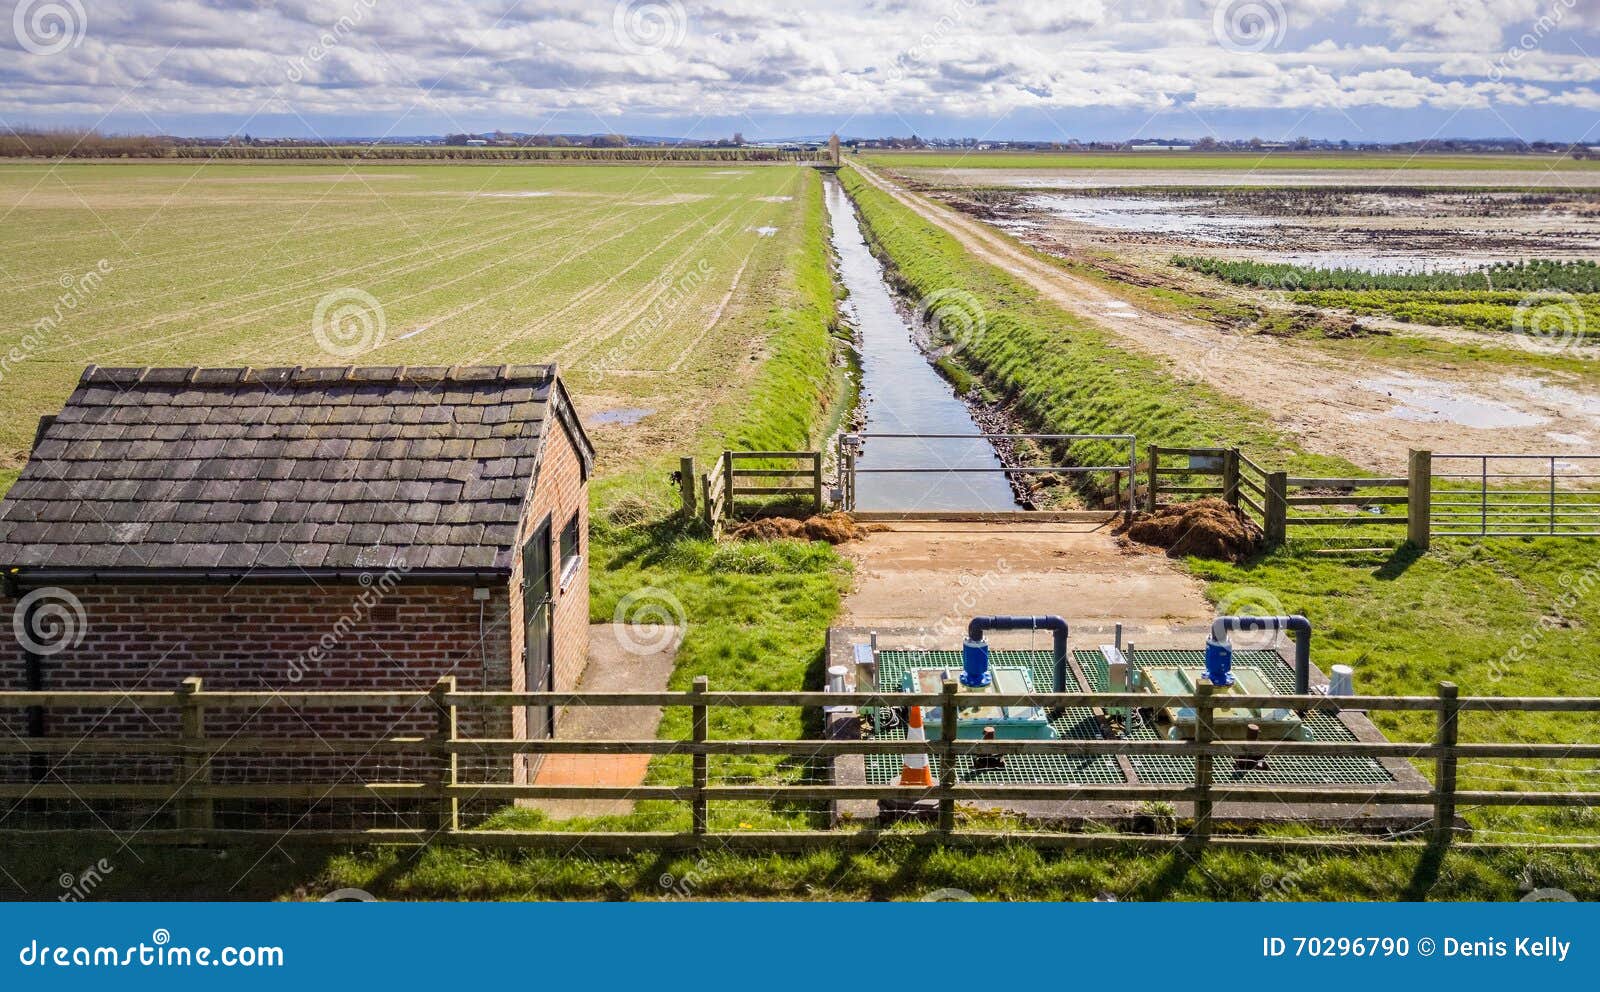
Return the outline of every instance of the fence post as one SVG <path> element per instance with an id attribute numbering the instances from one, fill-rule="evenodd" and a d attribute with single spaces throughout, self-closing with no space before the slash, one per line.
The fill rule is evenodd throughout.
<path id="1" fill-rule="evenodd" d="M 185 746 L 179 770 L 179 786 L 186 791 L 196 786 L 203 787 L 211 783 L 211 756 L 205 753 L 204 707 L 200 699 L 202 680 L 199 676 L 183 679 L 177 692 L 180 700 L 181 714 L 180 742 Z M 192 829 L 212 829 L 214 822 L 214 800 L 208 797 L 190 798 L 186 796 L 179 800 L 177 810 L 180 827 Z"/>
<path id="2" fill-rule="evenodd" d="M 724 508 L 724 516 L 732 519 L 735 505 L 734 484 L 734 464 L 733 451 L 724 451 L 723 458 L 724 488 L 723 492 Z"/>
<path id="3" fill-rule="evenodd" d="M 954 797 L 951 793 L 956 783 L 956 760 L 954 748 L 958 733 L 957 682 L 947 678 L 942 683 L 940 767 L 939 787 L 940 791 L 938 822 L 939 832 L 947 834 L 953 832 L 955 823 Z"/>
<path id="4" fill-rule="evenodd" d="M 811 452 L 813 460 L 813 484 L 815 508 L 815 512 L 819 514 L 824 512 L 823 460 L 821 451 Z"/>
<path id="5" fill-rule="evenodd" d="M 692 520 L 696 514 L 696 464 L 693 455 L 680 458 L 679 484 L 682 501 L 684 517 Z"/>
<path id="6" fill-rule="evenodd" d="M 1153 444 L 1149 448 L 1149 480 L 1147 488 L 1147 512 L 1154 512 L 1157 506 L 1158 490 L 1159 447 Z"/>
<path id="7" fill-rule="evenodd" d="M 1409 455 L 1408 474 L 1408 541 L 1418 548 L 1424 550 L 1429 548 L 1431 525 L 1431 450 L 1412 450 Z"/>
<path id="8" fill-rule="evenodd" d="M 1213 783 L 1213 756 L 1208 753 L 1197 754 L 1195 761 L 1195 783 L 1197 795 L 1194 804 L 1194 822 L 1191 836 L 1197 841 L 1203 843 L 1209 840 L 1212 832 L 1213 802 L 1210 795 Z M 1213 699 L 1214 687 L 1209 681 L 1201 680 L 1195 684 L 1195 706 L 1196 732 L 1195 741 L 1197 745 L 1208 746 L 1215 741 Z"/>
<path id="9" fill-rule="evenodd" d="M 1222 471 L 1222 479 L 1223 499 L 1236 511 L 1240 509 L 1239 490 L 1239 449 L 1235 448 L 1224 449 Z"/>
<path id="10" fill-rule="evenodd" d="M 701 749 L 696 749 L 692 757 L 692 782 L 694 793 L 692 804 L 692 827 L 694 835 L 705 835 L 708 831 L 708 804 L 705 792 L 708 785 L 708 755 Z M 694 678 L 691 691 L 696 700 L 692 705 L 692 739 L 697 744 L 703 744 L 709 740 L 708 709 L 704 701 L 708 688 L 708 676 L 701 675 Z"/>
<path id="11" fill-rule="evenodd" d="M 1457 764 L 1455 749 L 1458 739 L 1458 720 L 1460 709 L 1457 684 L 1440 681 L 1438 688 L 1439 702 L 1438 721 L 1435 738 L 1435 746 L 1442 749 L 1435 762 L 1435 792 L 1432 842 L 1441 849 L 1449 846 L 1453 837 L 1453 826 L 1456 812 Z"/>
<path id="12" fill-rule="evenodd" d="M 701 478 L 703 500 L 701 508 L 703 519 L 708 531 L 713 532 L 714 537 L 715 521 L 712 494 L 712 475 L 708 473 Z"/>
<path id="13" fill-rule="evenodd" d="M 1287 528 L 1287 472 L 1274 472 L 1265 474 L 1264 534 L 1265 540 L 1269 546 L 1282 544 L 1286 540 Z"/>
<path id="14" fill-rule="evenodd" d="M 441 800 L 438 804 L 436 829 L 441 832 L 453 832 L 460 829 L 459 800 L 452 788 L 459 783 L 459 757 L 453 748 L 445 747 L 440 751 L 442 758 L 439 779 Z M 435 743 L 448 746 L 457 740 L 458 720 L 456 706 L 447 703 L 445 696 L 456 691 L 457 683 L 455 676 L 442 676 L 429 694 L 437 720 Z"/>

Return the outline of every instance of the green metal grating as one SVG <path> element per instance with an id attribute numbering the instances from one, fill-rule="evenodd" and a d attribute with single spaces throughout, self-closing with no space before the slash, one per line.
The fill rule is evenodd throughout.
<path id="1" fill-rule="evenodd" d="M 1352 757 L 1270 756 L 1271 744 L 1267 741 L 1268 769 L 1237 771 L 1222 760 L 1216 761 L 1215 780 L 1219 783 L 1302 785 L 1370 784 L 1393 782 L 1391 774 L 1375 759 Z M 1126 781 L 1114 757 L 1007 755 L 1005 770 L 973 772 L 970 757 L 960 758 L 956 774 L 962 783 L 1029 784 L 1118 784 Z M 962 663 L 959 651 L 883 651 L 879 653 L 878 691 L 900 692 L 905 673 L 911 668 L 946 667 L 958 672 Z M 1154 784 L 1191 784 L 1194 779 L 1194 760 L 1186 757 L 1129 756 L 1139 781 Z M 1026 667 L 1037 691 L 1053 690 L 1054 670 L 1050 651 L 993 651 L 992 665 Z M 1235 651 L 1234 665 L 1256 668 L 1280 694 L 1293 692 L 1293 672 L 1279 655 L 1270 651 Z M 1069 739 L 1101 739 L 1103 735 L 1090 707 L 1072 707 L 1051 722 L 1059 737 Z M 1139 650 L 1133 665 L 1203 667 L 1203 650 Z M 1316 741 L 1353 741 L 1357 738 L 1334 716 L 1316 711 L 1305 716 L 1305 724 Z M 868 784 L 884 784 L 899 780 L 899 755 L 870 755 L 865 758 Z M 1090 691 L 1107 691 L 1104 659 L 1098 650 L 1074 652 L 1074 658 L 1092 683 Z M 1130 732 L 1131 739 L 1153 740 L 1159 737 L 1154 729 L 1141 724 Z M 873 740 L 904 740 L 903 728 L 874 733 Z M 1066 691 L 1084 691 L 1070 670 Z M 935 778 L 939 773 L 939 758 L 930 756 Z"/>
<path id="2" fill-rule="evenodd" d="M 1268 769 L 1239 771 L 1224 760 L 1214 761 L 1214 780 L 1219 783 L 1304 785 L 1389 783 L 1394 779 L 1381 763 L 1371 758 L 1323 756 L 1272 756 L 1270 741 L 1263 747 L 1268 755 Z M 1159 784 L 1191 784 L 1194 780 L 1194 759 L 1185 757 L 1130 756 L 1131 763 L 1140 781 Z M 1232 660 L 1235 667 L 1252 667 L 1261 673 L 1278 693 L 1292 694 L 1294 689 L 1293 670 L 1273 651 L 1236 651 Z M 1194 650 L 1138 650 L 1134 668 L 1169 666 L 1203 669 L 1205 652 Z M 1315 710 L 1305 715 L 1305 725 L 1315 741 L 1356 741 L 1355 735 L 1334 716 Z M 1108 691 L 1103 681 L 1102 666 L 1093 663 L 1102 656 L 1096 651 L 1074 651 L 1074 657 L 1095 684 L 1094 691 Z M 1129 733 L 1130 739 L 1159 740 L 1156 730 L 1141 723 Z"/>
<path id="3" fill-rule="evenodd" d="M 1114 758 L 1061 755 L 1007 755 L 1005 769 L 974 772 L 970 755 L 958 758 L 957 777 L 961 783 L 1030 784 L 1120 784 L 1126 780 Z M 889 692 L 901 692 L 903 675 L 910 669 L 944 667 L 959 672 L 962 658 L 958 651 L 880 651 L 877 690 Z M 992 666 L 1026 667 L 1036 691 L 1054 690 L 1054 665 L 1050 651 L 994 651 L 991 660 Z M 1050 722 L 1059 737 L 1090 740 L 1102 737 L 1092 711 L 1086 707 L 1072 707 Z M 898 781 L 901 769 L 900 755 L 867 755 L 866 768 L 868 784 L 885 784 Z M 901 728 L 873 734 L 876 740 L 903 740 L 906 736 Z M 1069 671 L 1067 691 L 1083 691 Z M 940 762 L 937 756 L 929 756 L 933 774 L 938 779 Z"/>

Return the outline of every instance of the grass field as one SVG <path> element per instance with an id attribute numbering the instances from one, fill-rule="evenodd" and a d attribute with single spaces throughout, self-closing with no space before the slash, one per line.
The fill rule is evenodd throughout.
<path id="1" fill-rule="evenodd" d="M 501 167 L 228 165 L 4 165 L 0 171 L 0 451 L 14 467 L 31 438 L 36 416 L 57 408 L 86 362 L 108 365 L 447 364 L 558 361 L 586 412 L 614 405 L 658 410 L 631 438 L 679 438 L 758 366 L 752 346 L 792 256 L 817 179 L 812 170 L 787 167 L 505 166 Z"/>
<path id="2" fill-rule="evenodd" d="M 1276 151 L 1248 152 L 1125 152 L 886 151 L 871 150 L 861 153 L 869 164 L 892 169 L 934 168 L 1053 169 L 1145 169 L 1287 171 L 1326 170 L 1476 170 L 1509 171 L 1585 170 L 1600 169 L 1600 161 L 1541 155 L 1494 155 L 1294 152 Z"/>

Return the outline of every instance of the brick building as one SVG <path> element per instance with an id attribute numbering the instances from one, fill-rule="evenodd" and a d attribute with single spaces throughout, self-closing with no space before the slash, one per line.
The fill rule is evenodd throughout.
<path id="1" fill-rule="evenodd" d="M 462 690 L 566 689 L 574 686 L 588 656 L 587 487 L 595 455 L 553 366 L 439 368 L 89 368 L 59 414 L 42 419 L 26 468 L 0 505 L 0 558 L 14 641 L 0 662 L 0 686 L 47 690 L 171 690 L 197 675 L 206 690 L 427 690 L 449 674 Z M 434 715 L 419 711 L 298 711 L 280 707 L 255 714 L 210 711 L 205 734 L 351 738 L 433 733 Z M 325 756 L 217 759 L 215 781 L 297 781 L 356 773 L 365 780 L 404 779 L 419 759 L 370 755 L 337 762 Z M 0 710 L 0 728 L 22 737 L 69 737 L 92 733 L 172 739 L 170 712 Z M 118 776 L 167 782 L 171 765 L 128 756 L 12 759 L 5 776 L 70 782 Z M 520 737 L 555 733 L 553 714 L 541 708 L 462 713 L 461 736 Z M 463 780 L 527 781 L 532 765 L 526 757 L 463 762 Z"/>

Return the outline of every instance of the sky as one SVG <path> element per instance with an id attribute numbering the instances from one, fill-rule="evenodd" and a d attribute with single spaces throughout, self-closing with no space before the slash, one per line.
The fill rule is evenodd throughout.
<path id="1" fill-rule="evenodd" d="M 1459 137 L 1509 137 L 1600 144 L 1600 0 L 875 0 L 780 3 L 746 0 L 0 0 L 0 127 L 94 127 L 104 132 L 277 137 L 390 137 L 490 130 L 770 139 L 804 135 L 963 137 L 1022 140 L 1123 140 L 1141 137 L 1396 140 Z"/>

